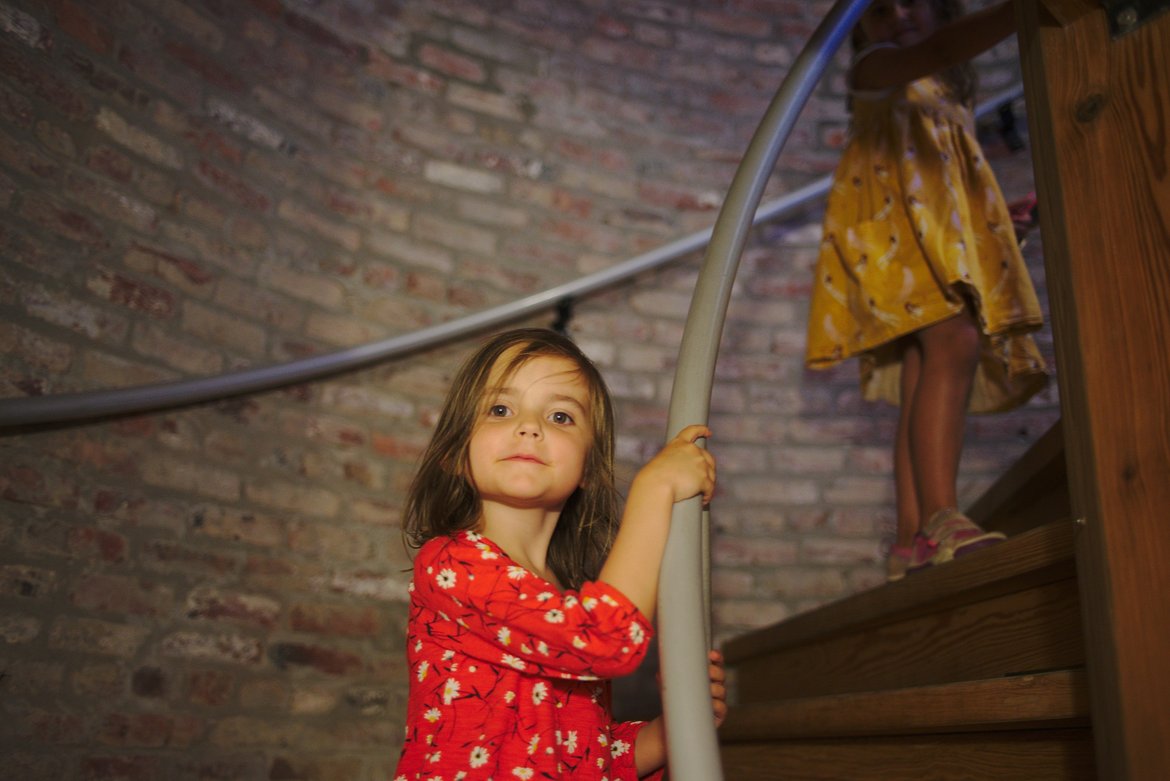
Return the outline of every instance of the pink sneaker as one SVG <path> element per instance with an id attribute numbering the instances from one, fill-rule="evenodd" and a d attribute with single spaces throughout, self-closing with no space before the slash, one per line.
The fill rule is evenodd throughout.
<path id="1" fill-rule="evenodd" d="M 903 579 L 906 575 L 931 566 L 937 546 L 920 533 L 915 535 L 912 544 L 908 546 L 892 545 L 887 560 L 887 582 L 894 582 Z"/>
<path id="2" fill-rule="evenodd" d="M 987 532 L 971 520 L 954 508 L 946 508 L 934 514 L 923 531 L 935 550 L 931 558 L 931 564 L 941 564 L 976 550 L 996 544 L 1007 538 L 1002 532 Z"/>

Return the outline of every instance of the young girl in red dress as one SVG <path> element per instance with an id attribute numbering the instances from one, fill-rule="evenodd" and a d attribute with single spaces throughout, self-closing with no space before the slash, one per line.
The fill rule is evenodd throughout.
<path id="1" fill-rule="evenodd" d="M 586 356 L 567 337 L 544 329 L 517 329 L 491 338 L 460 368 L 409 494 L 403 527 L 416 547 L 407 646 L 410 680 L 405 739 L 395 781 L 477 779 L 631 779 L 660 776 L 666 756 L 662 721 L 613 723 L 608 679 L 632 673 L 648 651 L 659 577 L 673 503 L 698 495 L 709 501 L 715 485 L 714 457 L 694 442 L 712 434 L 704 425 L 687 426 L 636 474 L 620 522 L 613 466 L 613 409 L 602 377 Z M 710 675 L 715 723 L 726 715 L 723 661 L 712 651 Z"/>

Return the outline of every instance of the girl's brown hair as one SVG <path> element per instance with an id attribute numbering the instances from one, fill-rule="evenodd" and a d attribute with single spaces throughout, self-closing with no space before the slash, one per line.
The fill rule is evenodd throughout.
<path id="1" fill-rule="evenodd" d="M 977 87 L 977 76 L 974 66 L 969 60 L 944 70 L 938 77 L 948 91 L 951 98 L 957 102 L 969 107 L 973 105 Z M 966 13 L 963 0 L 929 0 L 936 19 L 940 25 L 948 23 L 961 17 Z M 851 42 L 854 54 L 860 52 L 870 44 L 862 32 L 860 23 L 852 29 Z"/>
<path id="2" fill-rule="evenodd" d="M 549 545 L 548 564 L 564 587 L 575 588 L 597 576 L 617 530 L 619 501 L 614 478 L 614 415 L 609 393 L 600 372 L 576 344 L 558 332 L 539 328 L 522 328 L 503 332 L 489 339 L 465 361 L 451 384 L 438 423 L 408 492 L 403 527 L 408 545 L 416 548 L 432 538 L 474 528 L 480 519 L 480 501 L 469 477 L 468 452 L 471 433 L 487 402 L 485 390 L 490 374 L 502 356 L 512 351 L 502 371 L 505 377 L 534 357 L 563 357 L 575 363 L 589 391 L 589 420 L 594 434 L 584 467 L 583 486 L 573 493 L 564 506 Z"/>

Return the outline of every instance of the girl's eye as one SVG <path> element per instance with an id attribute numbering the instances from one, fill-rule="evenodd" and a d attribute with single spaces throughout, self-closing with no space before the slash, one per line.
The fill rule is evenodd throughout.
<path id="1" fill-rule="evenodd" d="M 509 410 L 506 405 L 500 404 L 494 404 L 489 407 L 487 413 L 489 417 L 507 417 Z"/>
<path id="2" fill-rule="evenodd" d="M 568 425 L 574 423 L 572 416 L 567 413 L 562 411 L 551 413 L 550 418 L 555 424 Z"/>

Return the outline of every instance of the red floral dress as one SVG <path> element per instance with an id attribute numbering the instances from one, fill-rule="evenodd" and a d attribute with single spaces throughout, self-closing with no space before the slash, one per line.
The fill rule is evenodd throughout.
<path id="1" fill-rule="evenodd" d="M 563 591 L 513 562 L 497 545 L 473 531 L 432 539 L 422 546 L 415 559 L 408 633 L 408 659 L 411 678 L 404 745 L 394 781 L 518 780 L 567 778 L 612 781 L 637 779 L 632 750 L 641 722 L 613 723 L 608 679 L 633 672 L 646 654 L 651 634 L 649 622 L 623 594 L 603 582 L 585 583 L 579 591 Z"/>

